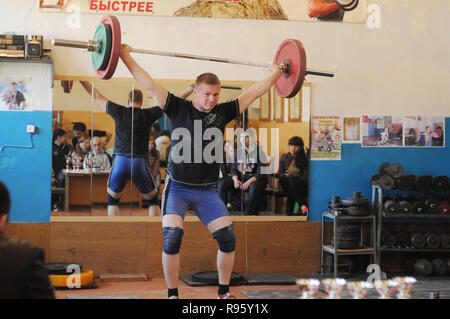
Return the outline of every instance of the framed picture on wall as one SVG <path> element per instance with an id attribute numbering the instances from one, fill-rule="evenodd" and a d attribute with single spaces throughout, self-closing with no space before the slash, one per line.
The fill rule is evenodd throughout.
<path id="1" fill-rule="evenodd" d="M 343 120 L 343 143 L 361 143 L 360 124 L 360 117 L 344 117 Z"/>
<path id="2" fill-rule="evenodd" d="M 270 100 L 271 95 L 270 94 L 270 90 L 262 96 L 260 98 L 260 120 L 263 121 L 269 121 L 270 119 L 270 106 L 271 106 L 270 102 L 271 98 Z"/>
<path id="3" fill-rule="evenodd" d="M 2 77 L 0 80 L 0 110 L 22 111 L 24 110 L 29 111 L 33 111 L 33 102 L 32 77 Z"/>
<path id="4" fill-rule="evenodd" d="M 288 120 L 291 122 L 301 122 L 301 113 L 302 115 L 301 109 L 302 103 L 301 99 L 302 93 L 302 88 L 297 95 L 289 99 L 289 106 L 288 111 L 289 109 L 288 116 Z"/>
<path id="5" fill-rule="evenodd" d="M 445 147 L 444 139 L 445 125 L 445 118 L 441 116 L 422 116 L 405 116 L 403 121 L 404 125 L 404 146 L 409 147 Z"/>
<path id="6" fill-rule="evenodd" d="M 274 118 L 276 122 L 284 122 L 284 99 L 275 93 L 273 94 L 274 112 Z"/>

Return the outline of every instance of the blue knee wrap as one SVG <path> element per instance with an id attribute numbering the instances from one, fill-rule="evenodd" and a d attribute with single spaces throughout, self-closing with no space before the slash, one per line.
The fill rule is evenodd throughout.
<path id="1" fill-rule="evenodd" d="M 169 255 L 178 254 L 181 246 L 182 239 L 184 232 L 184 230 L 180 228 L 176 227 L 163 227 L 163 232 L 164 238 L 163 249 L 166 254 L 171 254 Z"/>
<path id="2" fill-rule="evenodd" d="M 236 242 L 236 237 L 235 237 L 233 225 L 231 224 L 212 233 L 213 238 L 218 242 L 219 250 L 226 253 L 230 253 L 234 251 L 235 250 Z"/>
<path id="3" fill-rule="evenodd" d="M 116 199 L 117 198 L 112 197 L 108 192 L 107 194 L 107 204 L 113 206 L 118 206 L 120 202 L 120 197 Z"/>

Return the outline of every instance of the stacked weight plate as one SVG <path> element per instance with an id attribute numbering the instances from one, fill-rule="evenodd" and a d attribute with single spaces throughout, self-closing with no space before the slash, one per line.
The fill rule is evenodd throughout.
<path id="1" fill-rule="evenodd" d="M 334 243 L 334 239 L 336 239 L 336 249 L 355 249 L 359 248 L 360 244 L 361 231 L 361 227 L 359 223 L 337 223 L 336 234 L 333 234 L 331 241 L 332 246 Z"/>
<path id="2" fill-rule="evenodd" d="M 342 199 L 342 205 L 345 209 L 346 213 L 351 216 L 366 216 L 370 214 L 370 202 L 368 198 L 362 197 L 360 192 L 355 191 L 352 195 L 352 198 L 350 198 Z"/>

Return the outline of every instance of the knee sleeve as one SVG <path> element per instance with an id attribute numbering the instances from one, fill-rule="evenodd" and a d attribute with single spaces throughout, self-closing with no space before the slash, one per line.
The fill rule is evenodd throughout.
<path id="1" fill-rule="evenodd" d="M 219 250 L 223 252 L 228 253 L 232 252 L 235 250 L 236 242 L 236 238 L 234 232 L 234 228 L 232 224 L 228 226 L 220 229 L 212 233 L 213 238 L 218 242 Z"/>
<path id="2" fill-rule="evenodd" d="M 110 205 L 114 206 L 118 206 L 120 202 L 120 197 L 116 199 L 117 198 L 112 197 L 108 192 L 107 195 L 107 204 Z"/>
<path id="3" fill-rule="evenodd" d="M 184 232 L 184 230 L 180 228 L 176 227 L 163 227 L 163 237 L 164 235 L 163 251 L 167 254 L 173 255 L 174 254 L 178 254 L 181 246 L 182 239 Z"/>

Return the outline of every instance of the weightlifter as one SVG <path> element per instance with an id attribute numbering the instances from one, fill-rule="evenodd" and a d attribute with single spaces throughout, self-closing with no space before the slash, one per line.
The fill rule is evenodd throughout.
<path id="1" fill-rule="evenodd" d="M 112 168 L 110 172 L 107 185 L 108 209 L 108 216 L 120 216 L 119 206 L 121 194 L 127 182 L 131 177 L 131 164 L 133 168 L 133 181 L 137 188 L 142 194 L 145 201 L 149 201 L 156 195 L 157 191 L 155 184 L 146 162 L 148 151 L 148 143 L 151 125 L 162 116 L 161 108 L 155 107 L 144 109 L 142 107 L 143 98 L 142 91 L 136 90 L 130 92 L 128 98 L 128 103 L 130 107 L 121 106 L 111 101 L 105 97 L 95 88 L 93 94 L 94 100 L 115 120 L 115 126 L 114 159 Z M 89 94 L 92 94 L 92 87 L 89 82 L 81 81 L 82 85 Z M 192 93 L 193 89 L 191 87 L 183 92 L 181 96 L 186 97 Z M 132 115 L 133 117 L 133 139 L 132 138 Z M 131 145 L 131 140 L 133 140 L 133 145 Z"/>
<path id="2" fill-rule="evenodd" d="M 204 73 L 198 76 L 195 83 L 194 97 L 191 102 L 175 96 L 153 79 L 130 55 L 132 48 L 122 43 L 120 55 L 121 59 L 141 86 L 147 89 L 156 102 L 170 119 L 173 127 L 172 138 L 172 146 L 162 203 L 163 248 L 162 261 L 165 278 L 168 288 L 168 298 L 173 299 L 178 299 L 178 278 L 180 263 L 179 252 L 184 232 L 183 227 L 185 213 L 188 206 L 192 207 L 201 221 L 211 233 L 213 238 L 218 242 L 217 265 L 219 280 L 218 299 L 230 299 L 235 298 L 229 291 L 229 284 L 234 262 L 234 256 L 236 240 L 231 219 L 225 206 L 214 188 L 218 181 L 220 165 L 220 161 L 206 161 L 202 156 L 206 148 L 202 141 L 203 133 L 209 129 L 220 130 L 221 134 L 220 138 L 216 136 L 219 147 L 223 146 L 223 135 L 226 124 L 238 116 L 247 109 L 250 104 L 269 90 L 282 73 L 280 66 L 273 64 L 271 74 L 264 79 L 252 85 L 236 99 L 223 103 L 218 104 L 220 92 L 220 82 L 217 76 L 211 73 Z M 187 143 L 191 144 L 184 150 L 195 158 L 199 153 L 201 158 L 194 160 L 190 159 L 186 160 L 184 152 L 181 160 L 176 150 Z M 195 142 L 199 137 L 200 143 Z M 201 133 L 201 137 L 194 136 Z M 185 134 L 175 134 L 179 132 Z"/>

